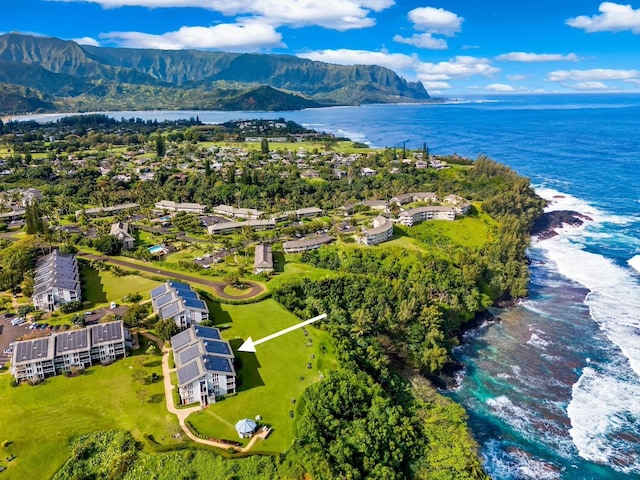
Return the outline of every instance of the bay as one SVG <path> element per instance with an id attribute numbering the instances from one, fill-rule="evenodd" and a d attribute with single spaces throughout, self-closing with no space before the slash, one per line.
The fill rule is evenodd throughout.
<path id="1" fill-rule="evenodd" d="M 460 154 L 473 159 L 482 153 L 531 178 L 539 194 L 551 201 L 549 209 L 573 209 L 590 218 L 581 228 L 565 228 L 554 238 L 532 243 L 530 296 L 513 309 L 497 313 L 502 321 L 489 323 L 467 334 L 467 340 L 454 354 L 466 364 L 458 389 L 447 394 L 466 407 L 474 434 L 480 443 L 487 470 L 494 479 L 631 479 L 640 477 L 640 96 L 636 94 L 474 96 L 440 104 L 414 105 L 373 105 L 286 112 L 110 112 L 116 118 L 171 119 L 195 117 L 210 124 L 236 119 L 281 117 L 378 147 L 402 146 L 418 150 L 425 141 L 433 154 Z M 30 116 L 38 120 L 57 118 L 50 116 Z"/>

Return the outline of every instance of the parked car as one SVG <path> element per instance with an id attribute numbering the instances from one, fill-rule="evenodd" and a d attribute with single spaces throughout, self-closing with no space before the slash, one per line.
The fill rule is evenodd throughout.
<path id="1" fill-rule="evenodd" d="M 17 317 L 11 321 L 11 324 L 14 326 L 20 325 L 26 322 L 26 320 L 22 317 Z"/>
<path id="2" fill-rule="evenodd" d="M 85 312 L 84 313 L 85 316 L 93 315 L 96 312 L 91 311 L 87 311 Z"/>
<path id="3" fill-rule="evenodd" d="M 12 354 L 14 349 L 14 347 L 12 346 L 10 347 L 9 347 L 5 349 L 4 348 L 4 353 L 8 355 Z"/>
<path id="4" fill-rule="evenodd" d="M 117 308 L 117 306 L 116 302 L 111 302 L 110 304 L 110 308 L 113 309 Z"/>

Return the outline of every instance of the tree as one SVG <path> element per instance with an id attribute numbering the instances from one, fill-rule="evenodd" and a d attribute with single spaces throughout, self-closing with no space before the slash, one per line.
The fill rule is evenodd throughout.
<path id="1" fill-rule="evenodd" d="M 267 139 L 268 138 L 263 138 L 261 142 L 261 153 L 266 155 L 267 154 L 269 153 L 269 143 Z"/>
<path id="2" fill-rule="evenodd" d="M 108 235 L 103 235 L 93 240 L 93 247 L 97 250 L 106 255 L 116 255 L 121 252 L 122 248 L 122 243 L 117 237 L 113 236 L 106 234 Z"/>
<path id="3" fill-rule="evenodd" d="M 146 355 L 154 356 L 157 352 L 157 348 L 154 343 L 150 344 L 145 352 Z"/>
<path id="4" fill-rule="evenodd" d="M 159 158 L 165 157 L 164 156 L 166 152 L 165 140 L 160 130 L 158 130 L 155 142 L 156 146 L 156 156 Z"/>
<path id="5" fill-rule="evenodd" d="M 174 335 L 178 332 L 178 328 L 176 325 L 174 320 L 170 318 L 162 319 L 157 322 L 155 326 L 155 330 L 157 334 L 163 341 L 167 341 Z"/>

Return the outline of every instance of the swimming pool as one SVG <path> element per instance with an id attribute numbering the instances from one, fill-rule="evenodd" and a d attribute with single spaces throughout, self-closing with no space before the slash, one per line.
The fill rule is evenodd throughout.
<path id="1" fill-rule="evenodd" d="M 153 254 L 161 252 L 164 248 L 164 246 L 162 245 L 157 245 L 148 248 L 149 253 Z"/>

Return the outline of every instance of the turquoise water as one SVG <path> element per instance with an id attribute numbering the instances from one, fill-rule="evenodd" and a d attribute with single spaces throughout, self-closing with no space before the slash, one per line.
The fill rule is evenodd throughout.
<path id="1" fill-rule="evenodd" d="M 148 251 L 153 254 L 157 253 L 163 250 L 164 247 L 162 246 L 153 246 L 148 248 Z"/>
<path id="2" fill-rule="evenodd" d="M 640 479 L 640 95 L 537 95 L 478 97 L 437 105 L 378 105 L 273 113 L 239 112 L 116 112 L 114 116 L 168 119 L 197 116 L 206 123 L 236 119 L 281 117 L 377 146 L 405 145 L 418 149 L 426 141 L 432 154 L 456 153 L 473 158 L 483 153 L 531 178 L 539 193 L 552 202 L 550 208 L 576 210 L 591 218 L 581 229 L 566 229 L 552 239 L 532 243 L 530 297 L 514 309 L 498 313 L 502 321 L 486 324 L 467 335 L 467 342 L 454 353 L 468 365 L 460 377 L 460 388 L 447 393 L 466 407 L 474 434 L 480 443 L 488 472 L 496 479 Z"/>

